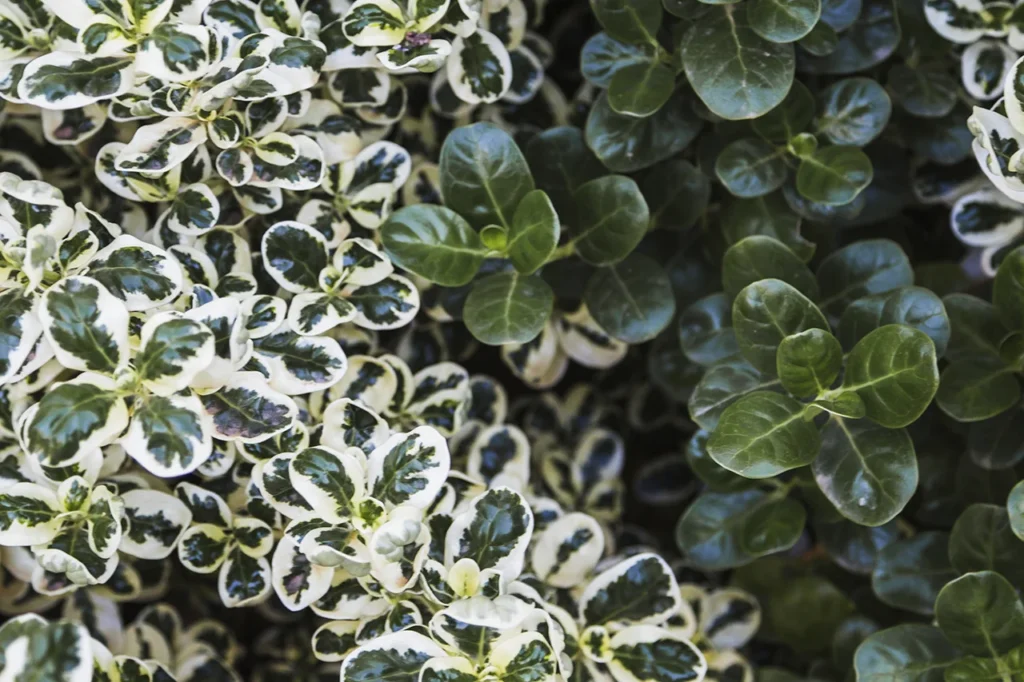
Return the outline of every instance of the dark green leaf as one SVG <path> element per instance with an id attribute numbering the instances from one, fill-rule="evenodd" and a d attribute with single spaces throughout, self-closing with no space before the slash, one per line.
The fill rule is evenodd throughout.
<path id="1" fill-rule="evenodd" d="M 381 239 L 390 258 L 401 267 L 444 286 L 461 286 L 471 281 L 480 267 L 488 251 L 481 241 L 479 236 L 456 212 L 443 207 L 426 204 L 420 204 L 404 208 L 394 213 L 381 228 Z"/>
<path id="2" fill-rule="evenodd" d="M 681 41 L 683 66 L 690 83 L 708 108 L 721 117 L 734 120 L 755 118 L 771 110 L 783 100 L 790 89 L 795 69 L 793 45 L 774 43 L 764 39 L 753 30 L 744 7 L 738 11 L 738 4 L 713 7 L 696 19 Z"/>
<path id="3" fill-rule="evenodd" d="M 540 276 L 506 272 L 490 275 L 476 282 L 466 301 L 463 311 L 463 318 L 467 327 L 476 338 L 489 345 L 500 345 L 508 343 L 527 343 L 540 334 L 553 309 L 554 295 L 549 285 Z"/>
<path id="4" fill-rule="evenodd" d="M 509 227 L 515 210 L 524 196 L 534 188 L 534 181 L 524 157 L 511 136 L 493 124 L 478 123 L 455 129 L 446 137 L 439 161 L 442 193 L 446 206 L 468 220 L 470 224 L 478 228 L 493 224 Z"/>
<path id="5" fill-rule="evenodd" d="M 767 478 L 811 463 L 817 455 L 821 442 L 817 428 L 808 417 L 804 405 L 787 396 L 766 392 L 755 392 L 741 398 L 724 411 L 708 441 L 708 452 L 717 463 L 734 472 L 750 478 Z"/>
<path id="6" fill-rule="evenodd" d="M 642 343 L 654 338 L 669 324 L 675 313 L 675 301 L 668 276 L 656 261 L 640 253 L 633 253 L 619 263 L 600 269 L 591 277 L 584 295 L 584 301 L 597 323 L 613 337 L 630 344 Z"/>
<path id="7" fill-rule="evenodd" d="M 964 575 L 946 585 L 939 594 L 935 606 L 936 619 L 940 628 L 952 644 L 969 653 L 987 656 L 997 656 L 1024 642 L 1024 609 L 1013 586 L 999 574 L 991 571 L 983 571 Z"/>
<path id="8" fill-rule="evenodd" d="M 625 258 L 638 244 L 647 230 L 649 223 L 649 212 L 646 202 L 635 181 L 624 176 L 612 175 L 590 181 L 580 186 L 575 193 L 578 222 L 572 226 L 574 235 L 573 242 L 577 252 L 584 261 L 593 265 L 609 265 Z"/>

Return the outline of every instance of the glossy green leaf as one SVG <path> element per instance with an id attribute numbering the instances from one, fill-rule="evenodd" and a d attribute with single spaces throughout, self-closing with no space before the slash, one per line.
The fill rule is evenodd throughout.
<path id="1" fill-rule="evenodd" d="M 828 323 L 817 307 L 806 297 L 791 285 L 776 279 L 765 279 L 749 285 L 738 294 L 733 304 L 733 324 L 741 353 L 756 369 L 773 376 L 776 371 L 776 354 L 779 345 L 785 337 L 813 328 L 828 330 Z"/>
<path id="2" fill-rule="evenodd" d="M 726 251 L 722 265 L 722 283 L 727 295 L 734 298 L 747 286 L 762 280 L 771 279 L 782 281 L 792 286 L 809 299 L 814 300 L 818 298 L 818 284 L 813 274 L 801 260 L 781 242 L 767 236 L 750 236 L 734 244 Z"/>
<path id="3" fill-rule="evenodd" d="M 728 243 L 733 244 L 748 236 L 764 236 L 773 238 L 783 243 L 803 261 L 809 260 L 815 251 L 815 244 L 802 237 L 800 233 L 801 218 L 791 210 L 780 191 L 752 199 L 732 198 L 726 201 L 720 219 L 722 233 Z"/>
<path id="4" fill-rule="evenodd" d="M 483 278 L 476 282 L 466 301 L 463 311 L 463 318 L 468 329 L 479 340 L 490 345 L 500 345 L 508 343 L 525 343 L 534 339 L 542 330 L 553 309 L 554 295 L 549 285 L 537 275 L 525 275 L 518 273 L 498 273 Z"/>
<path id="5" fill-rule="evenodd" d="M 658 111 L 671 97 L 675 84 L 675 72 L 668 64 L 653 60 L 643 63 L 627 66 L 617 71 L 610 81 L 607 92 L 608 103 L 613 110 L 620 114 L 639 117 L 647 117 Z"/>
<path id="6" fill-rule="evenodd" d="M 1005 412 L 1018 403 L 1021 395 L 1020 382 L 1013 370 L 1000 359 L 988 356 L 976 356 L 953 361 L 942 373 L 941 381 L 936 398 L 937 403 L 944 412 L 958 421 L 971 422 L 985 420 Z"/>
<path id="7" fill-rule="evenodd" d="M 857 649 L 854 658 L 854 668 L 859 682 L 942 682 L 944 670 L 957 659 L 958 653 L 938 627 L 922 624 L 904 624 L 877 632 L 867 638 Z"/>
<path id="8" fill-rule="evenodd" d="M 521 201 L 534 187 L 534 182 L 525 158 L 511 136 L 496 126 L 485 122 L 456 129 L 446 137 L 439 161 L 442 193 L 446 206 L 465 218 L 472 225 L 478 228 L 493 224 L 511 227 L 514 212 Z"/>
<path id="9" fill-rule="evenodd" d="M 754 32 L 745 7 L 738 11 L 736 4 L 713 7 L 700 16 L 682 37 L 682 62 L 688 79 L 700 98 L 712 111 L 726 119 L 751 119 L 768 112 L 783 100 L 791 86 L 795 65 L 793 45 L 773 43 Z"/>
<path id="10" fill-rule="evenodd" d="M 879 599 L 890 606 L 925 615 L 932 615 L 936 597 L 946 582 L 956 577 L 957 573 L 951 565 L 948 554 L 948 534 L 934 531 L 924 531 L 910 538 L 894 542 L 880 551 L 872 574 L 872 589 Z"/>
<path id="11" fill-rule="evenodd" d="M 836 145 L 819 149 L 809 156 L 802 157 L 796 176 L 796 186 L 801 195 L 812 201 L 827 205 L 844 205 L 849 203 L 870 184 L 873 174 L 871 162 L 867 155 L 855 147 Z"/>
<path id="12" fill-rule="evenodd" d="M 912 440 L 906 431 L 881 427 L 866 420 L 845 420 L 841 417 L 832 417 L 822 430 L 821 453 L 811 466 L 818 486 L 826 496 L 845 517 L 861 525 L 878 526 L 888 522 L 901 512 L 915 492 L 918 480 L 917 461 Z"/>
<path id="13" fill-rule="evenodd" d="M 998 572 L 1014 582 L 1020 582 L 1024 577 L 1024 546 L 1012 531 L 1007 506 L 988 504 L 972 504 L 960 514 L 950 534 L 949 554 L 953 566 L 960 573 L 989 570 Z"/>
<path id="14" fill-rule="evenodd" d="M 838 317 L 852 301 L 867 295 L 882 293 L 904 286 L 912 286 L 914 274 L 907 256 L 895 242 L 883 239 L 870 239 L 853 243 L 831 254 L 823 260 L 816 271 L 821 291 L 821 308 L 827 313 Z"/>
<path id="15" fill-rule="evenodd" d="M 932 339 L 939 357 L 944 356 L 951 334 L 951 324 L 942 300 L 932 292 L 921 287 L 903 287 L 881 294 L 872 295 L 857 299 L 843 312 L 839 325 L 838 336 L 846 348 L 851 348 L 862 338 L 873 330 L 888 324 L 901 324 L 913 327 L 925 333 Z"/>
<path id="16" fill-rule="evenodd" d="M 939 627 L 953 645 L 969 653 L 990 656 L 999 656 L 1024 641 L 1024 606 L 1019 599 L 1013 586 L 999 574 L 991 571 L 982 571 L 964 575 L 948 583 L 939 594 L 935 604 L 936 619 Z"/>
<path id="17" fill-rule="evenodd" d="M 805 37 L 814 27 L 821 15 L 821 0 L 801 0 L 788 2 L 784 0 L 752 0 L 747 9 L 748 18 L 752 29 L 763 38 L 776 43 L 790 43 Z"/>
<path id="18" fill-rule="evenodd" d="M 509 258 L 518 271 L 524 274 L 531 274 L 548 260 L 558 243 L 560 232 L 560 224 L 559 217 L 548 195 L 542 190 L 534 190 L 526 195 L 516 208 L 508 235 L 507 251 Z"/>
<path id="19" fill-rule="evenodd" d="M 401 209 L 390 216 L 388 220 L 381 228 L 381 239 L 390 258 L 400 267 L 444 286 L 461 286 L 472 280 L 483 261 L 487 251 L 479 236 L 462 217 L 450 209 L 426 204 L 419 204 Z"/>
<path id="20" fill-rule="evenodd" d="M 926 334 L 910 327 L 899 325 L 887 325 L 867 334 L 849 353 L 842 390 L 856 391 L 867 407 L 867 417 L 888 428 L 900 428 L 913 422 L 924 412 L 938 389 L 938 375 L 934 344 Z"/>
<path id="21" fill-rule="evenodd" d="M 725 468 L 749 478 L 767 478 L 811 463 L 817 455 L 821 442 L 817 428 L 808 418 L 804 405 L 787 396 L 766 392 L 755 392 L 741 398 L 724 411 L 708 441 L 708 451 L 714 460 Z"/>
<path id="22" fill-rule="evenodd" d="M 609 265 L 622 260 L 634 249 L 647 231 L 649 220 L 649 212 L 646 202 L 635 181 L 624 176 L 612 175 L 587 182 L 576 189 L 575 198 L 577 206 L 577 222 L 573 227 L 573 241 L 576 251 L 583 260 L 592 265 Z"/>
<path id="23" fill-rule="evenodd" d="M 833 144 L 842 145 L 865 146 L 881 134 L 889 120 L 892 107 L 890 99 L 884 88 L 870 78 L 859 77 L 845 79 L 831 85 L 823 94 L 823 109 L 816 125 L 818 131 L 826 136 Z"/>
<path id="24" fill-rule="evenodd" d="M 634 2 L 627 0 L 591 0 L 591 7 L 598 20 L 609 34 L 616 39 L 629 43 L 653 42 L 661 24 L 663 11 L 659 0 L 638 0 Z"/>
<path id="25" fill-rule="evenodd" d="M 626 173 L 637 171 L 674 156 L 689 145 L 704 124 L 694 111 L 692 103 L 682 88 L 677 88 L 666 104 L 651 116 L 639 117 L 616 113 L 611 107 L 606 94 L 602 93 L 592 107 L 585 123 L 585 137 L 588 146 L 607 168 L 615 172 Z"/>
<path id="26" fill-rule="evenodd" d="M 597 323 L 612 336 L 621 341 L 632 344 L 642 343 L 652 339 L 668 326 L 675 313 L 675 301 L 668 276 L 657 262 L 643 254 L 633 253 L 620 262 L 598 270 L 589 281 L 584 296 L 584 301 Z"/>
<path id="27" fill-rule="evenodd" d="M 997 310 L 1001 320 L 1009 330 L 1019 330 L 1024 329 L 1024 248 L 1018 248 L 1005 256 L 998 268 L 993 282 L 992 301 Z"/>
<path id="28" fill-rule="evenodd" d="M 703 366 L 710 366 L 724 359 L 737 354 L 739 350 L 731 321 L 731 304 L 728 296 L 723 293 L 717 293 L 698 300 L 682 311 L 679 317 L 679 335 L 681 347 L 687 358 L 693 362 Z"/>
<path id="29" fill-rule="evenodd" d="M 788 170 L 785 160 L 784 150 L 757 138 L 744 138 L 733 142 L 722 150 L 715 162 L 715 172 L 718 178 L 733 195 L 744 198 L 759 197 L 770 193 L 782 186 L 786 179 Z"/>
<path id="30" fill-rule="evenodd" d="M 795 396 L 802 398 L 819 396 L 832 386 L 842 368 L 843 354 L 839 341 L 827 331 L 820 329 L 809 329 L 802 332 L 788 336 L 780 343 L 776 357 L 777 373 L 784 388 Z"/>
<path id="31" fill-rule="evenodd" d="M 754 131 L 766 140 L 775 144 L 784 144 L 800 133 L 806 131 L 815 115 L 816 103 L 813 94 L 801 81 L 794 80 L 793 85 L 783 101 L 770 111 L 762 116 L 752 120 L 750 124 Z"/>

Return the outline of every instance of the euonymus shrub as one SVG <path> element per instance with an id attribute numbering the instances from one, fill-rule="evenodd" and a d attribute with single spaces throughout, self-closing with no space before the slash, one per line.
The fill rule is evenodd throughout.
<path id="1" fill-rule="evenodd" d="M 1008 4 L 909 0 L 592 0 L 0 0 L 0 614 L 0 681 L 361 682 L 701 682 L 1014 680 L 1024 675 L 1024 484 L 1020 484 L 1020 275 L 1018 12 Z"/>

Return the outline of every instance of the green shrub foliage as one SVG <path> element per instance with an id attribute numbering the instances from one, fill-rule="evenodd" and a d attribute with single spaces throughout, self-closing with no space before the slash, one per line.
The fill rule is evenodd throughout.
<path id="1" fill-rule="evenodd" d="M 0 0 L 0 682 L 1011 682 L 1024 680 L 1024 73 L 1024 10 L 1010 2 L 928 0 Z"/>

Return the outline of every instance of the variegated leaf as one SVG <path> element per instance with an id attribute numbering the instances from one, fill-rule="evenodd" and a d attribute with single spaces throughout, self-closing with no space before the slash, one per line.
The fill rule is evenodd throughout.
<path id="1" fill-rule="evenodd" d="M 323 235 L 329 248 L 333 248 L 339 245 L 341 241 L 351 233 L 351 227 L 341 214 L 335 209 L 332 203 L 321 199 L 309 199 L 300 209 L 296 218 L 297 222 L 308 225 Z"/>
<path id="2" fill-rule="evenodd" d="M 997 188 L 1012 199 L 1019 202 L 1024 201 L 1024 175 L 1009 165 L 1009 160 L 1024 144 L 1024 134 L 1017 131 L 1011 120 L 1024 121 L 1024 97 L 1011 93 L 1004 100 L 1008 117 L 992 111 L 975 106 L 972 116 L 968 119 L 968 126 L 975 136 L 975 140 L 972 146 L 977 161 L 982 170 Z M 1016 73 L 1018 69 L 1024 69 L 1024 60 L 1020 60 L 1013 68 L 1012 73 Z"/>
<path id="3" fill-rule="evenodd" d="M 118 555 L 115 551 L 109 558 L 100 557 L 91 547 L 88 534 L 85 525 L 67 524 L 61 530 L 45 547 L 36 553 L 37 560 L 42 568 L 49 572 L 66 576 L 75 585 L 84 586 L 106 583 L 118 565 Z"/>
<path id="4" fill-rule="evenodd" d="M 326 241 L 319 232 L 301 223 L 286 221 L 275 224 L 264 234 L 261 244 L 263 259 L 268 272 L 284 290 L 297 294 L 311 292 L 320 293 L 319 279 L 321 270 L 328 265 L 328 257 Z"/>
<path id="5" fill-rule="evenodd" d="M 119 442 L 127 453 L 145 469 L 160 477 L 172 477 L 185 475 L 200 467 L 210 458 L 213 451 L 213 419 L 204 408 L 204 403 L 196 395 L 189 393 L 176 393 L 168 396 L 153 395 L 135 409 L 127 432 Z"/>
<path id="6" fill-rule="evenodd" d="M 312 646 L 314 654 L 318 660 L 330 663 L 340 663 L 356 646 L 355 634 L 359 625 L 358 621 L 339 621 L 326 622 L 315 631 L 312 638 Z"/>
<path id="7" fill-rule="evenodd" d="M 296 453 L 288 452 L 276 455 L 265 462 L 260 462 L 253 470 L 253 479 L 262 494 L 267 501 L 276 511 L 289 518 L 302 518 L 308 516 L 312 511 L 312 507 L 302 494 L 293 486 L 290 471 L 290 465 Z"/>
<path id="8" fill-rule="evenodd" d="M 0 347 L 0 385 L 4 384 L 17 373 L 28 358 L 36 342 L 43 333 L 43 325 L 34 309 L 38 300 L 37 296 L 19 289 L 11 289 L 0 293 L 0 335 L 5 341 Z"/>
<path id="9" fill-rule="evenodd" d="M 346 299 L 355 309 L 354 323 L 366 329 L 383 330 L 397 329 L 410 323 L 420 309 L 420 299 L 419 292 L 410 280 L 400 275 L 388 275 L 384 279 L 369 285 L 355 287 L 347 293 Z"/>
<path id="10" fill-rule="evenodd" d="M 551 682 L 557 679 L 557 659 L 551 647 L 539 632 L 525 632 L 498 642 L 491 652 L 488 663 L 496 668 L 497 673 L 504 682 Z"/>
<path id="11" fill-rule="evenodd" d="M 346 239 L 339 245 L 332 258 L 332 265 L 338 273 L 338 278 L 347 285 L 354 286 L 364 286 L 374 284 L 382 280 L 394 271 L 393 265 L 384 253 L 371 240 L 363 238 Z"/>
<path id="12" fill-rule="evenodd" d="M 500 571 L 507 581 L 516 578 L 523 570 L 527 548 L 533 532 L 534 518 L 529 505 L 521 494 L 508 488 L 493 488 L 472 500 L 468 509 L 454 518 L 445 538 L 445 564 L 450 565 L 464 558 L 472 559 L 482 569 L 494 569 Z"/>
<path id="13" fill-rule="evenodd" d="M 415 70 L 424 73 L 433 73 L 438 71 L 445 63 L 452 51 L 452 44 L 447 40 L 435 39 L 424 42 L 406 42 L 389 50 L 379 53 L 378 58 L 385 68 L 391 71 Z"/>
<path id="14" fill-rule="evenodd" d="M 623 622 L 652 624 L 663 623 L 680 610 L 681 597 L 674 575 L 667 563 L 657 555 L 644 553 L 622 561 L 601 573 L 588 584 L 580 599 L 580 613 L 587 624 L 594 625 Z"/>
<path id="15" fill-rule="evenodd" d="M 88 56 L 71 52 L 53 52 L 29 62 L 25 68 L 18 85 L 18 97 L 27 103 L 46 109 L 75 109 L 122 94 L 134 84 L 135 66 L 133 58 L 122 56 Z"/>
<path id="16" fill-rule="evenodd" d="M 964 52 L 961 58 L 961 78 L 965 88 L 970 96 L 980 101 L 990 101 L 1000 96 L 1003 92 L 1003 86 L 1007 76 L 1017 59 L 1017 53 L 1001 42 L 992 40 L 983 40 L 969 46 Z"/>
<path id="17" fill-rule="evenodd" d="M 339 325 L 354 320 L 357 314 L 355 306 L 344 298 L 332 294 L 314 293 L 303 293 L 295 296 L 290 303 L 288 311 L 288 322 L 290 327 L 299 334 L 306 336 L 316 336 L 324 334 Z"/>
<path id="18" fill-rule="evenodd" d="M 347 367 L 347 357 L 336 340 L 325 336 L 301 336 L 287 329 L 256 340 L 254 346 L 256 354 L 270 369 L 270 387 L 287 395 L 300 395 L 331 387 L 342 379 Z"/>
<path id="19" fill-rule="evenodd" d="M 24 615 L 9 620 L 0 630 L 0 643 L 3 649 L 3 670 L 0 676 L 5 681 L 16 682 L 33 679 L 45 680 L 49 682 L 90 682 L 93 678 L 93 666 L 94 648 L 98 648 L 84 625 L 68 621 L 50 623 L 34 615 Z"/>
<path id="20" fill-rule="evenodd" d="M 330 587 L 334 569 L 313 564 L 299 549 L 298 543 L 292 538 L 286 535 L 279 542 L 274 552 L 271 564 L 274 590 L 285 607 L 292 611 L 300 611 L 321 598 Z"/>
<path id="21" fill-rule="evenodd" d="M 86 274 L 101 283 L 109 292 L 122 301 L 129 311 L 148 310 L 168 302 L 180 293 L 183 280 L 181 270 L 177 262 L 165 251 L 124 233 L 89 259 Z"/>
<path id="22" fill-rule="evenodd" d="M 953 0 L 949 2 L 943 2 L 939 0 L 927 0 L 924 4 L 924 12 L 927 19 L 936 32 L 951 42 L 965 44 L 973 43 L 984 36 L 987 23 L 984 14 L 984 3 L 979 0 Z"/>
<path id="23" fill-rule="evenodd" d="M 182 117 L 170 118 L 140 128 L 132 138 L 131 142 L 120 151 L 115 162 L 115 170 L 129 172 L 163 173 L 183 163 L 198 147 L 206 142 L 207 138 L 206 128 L 201 121 Z"/>
<path id="24" fill-rule="evenodd" d="M 273 531 L 267 523 L 257 518 L 242 516 L 236 516 L 233 521 L 232 528 L 232 533 L 239 550 L 244 554 L 253 558 L 261 558 L 266 556 L 271 552 L 274 541 Z"/>
<path id="25" fill-rule="evenodd" d="M 138 70 L 148 75 L 166 82 L 183 83 L 196 80 L 206 74 L 215 55 L 211 53 L 211 45 L 217 46 L 212 31 L 204 26 L 173 22 L 165 22 L 155 27 L 141 42 L 136 60 Z"/>
<path id="26" fill-rule="evenodd" d="M 192 513 L 184 503 L 174 496 L 157 491 L 141 489 L 135 489 L 122 494 L 126 527 L 119 549 L 133 556 L 144 559 L 163 559 L 172 553 L 192 520 Z"/>
<path id="27" fill-rule="evenodd" d="M 197 183 L 181 188 L 167 212 L 166 217 L 168 228 L 177 233 L 189 236 L 198 236 L 206 233 L 216 227 L 220 216 L 221 208 L 220 203 L 212 190 L 205 184 Z"/>
<path id="28" fill-rule="evenodd" d="M 214 333 L 214 356 L 211 362 L 191 380 L 190 385 L 201 392 L 211 392 L 224 386 L 243 365 L 252 353 L 252 343 L 248 338 L 241 304 L 235 298 L 223 298 L 209 301 L 185 313 L 186 318 L 202 324 Z"/>
<path id="29" fill-rule="evenodd" d="M 580 584 L 593 572 L 603 555 L 605 547 L 604 533 L 600 525 L 593 517 L 573 511 L 551 522 L 538 537 L 531 554 L 532 569 L 540 579 L 556 587 L 570 588 Z"/>
<path id="30" fill-rule="evenodd" d="M 385 635 L 359 647 L 346 658 L 341 668 L 341 682 L 370 682 L 385 677 L 393 682 L 417 682 L 422 667 L 429 659 L 445 655 L 444 650 L 424 635 L 408 631 L 403 631 Z"/>
<path id="31" fill-rule="evenodd" d="M 681 680 L 701 681 L 709 668 L 704 656 L 698 648 L 680 635 L 652 625 L 639 625 L 625 628 L 613 635 L 608 645 L 610 656 L 607 665 L 616 682 L 635 682 L 651 680 L 658 682 Z"/>
<path id="32" fill-rule="evenodd" d="M 294 455 L 289 464 L 292 485 L 312 508 L 316 515 L 332 523 L 340 523 L 349 520 L 357 514 L 357 505 L 366 494 L 366 484 L 361 462 L 349 451 L 337 451 L 322 447 L 313 447 Z"/>
<path id="33" fill-rule="evenodd" d="M 313 87 L 317 82 L 326 58 L 326 52 L 322 44 L 301 37 L 287 36 L 270 28 L 262 33 L 247 36 L 240 47 L 242 56 L 265 56 L 267 60 L 266 66 L 255 74 L 250 82 L 237 93 L 237 98 L 243 100 L 261 100 L 271 95 L 284 97 Z"/>
<path id="34" fill-rule="evenodd" d="M 242 304 L 246 322 L 246 329 L 251 339 L 258 339 L 274 332 L 279 328 L 286 318 L 287 304 L 281 299 L 274 296 L 260 295 L 247 298 Z"/>
<path id="35" fill-rule="evenodd" d="M 498 424 L 481 430 L 470 446 L 466 470 L 469 475 L 490 485 L 503 485 L 518 490 L 524 490 L 529 479 L 530 457 L 530 446 L 526 436 L 518 427 L 512 425 Z"/>
<path id="36" fill-rule="evenodd" d="M 508 50 L 498 37 L 487 31 L 482 29 L 465 38 L 457 37 L 453 43 L 451 56 L 447 59 L 447 74 L 449 84 L 459 99 L 472 104 L 495 102 L 505 95 L 511 87 L 513 75 L 512 65 Z"/>
<path id="37" fill-rule="evenodd" d="M 213 333 L 204 325 L 174 313 L 159 313 L 149 318 L 142 329 L 140 347 L 134 363 L 137 374 L 151 392 L 161 396 L 169 396 L 187 387 L 198 372 L 206 368 L 213 359 L 215 339 Z"/>
<path id="38" fill-rule="evenodd" d="M 412 505 L 408 505 L 392 510 L 387 521 L 377 527 L 369 541 L 369 555 L 372 575 L 386 591 L 393 593 L 401 593 L 416 586 L 421 569 L 428 557 L 430 534 L 429 529 L 420 519 L 421 511 Z"/>
<path id="39" fill-rule="evenodd" d="M 93 488 L 86 504 L 80 510 L 85 513 L 85 529 L 90 550 L 102 559 L 108 559 L 116 554 L 122 539 L 122 518 L 124 514 L 124 502 L 108 486 L 100 485 Z"/>
<path id="40" fill-rule="evenodd" d="M 114 389 L 114 383 L 105 377 L 91 374 L 83 374 L 70 381 L 57 386 L 24 413 L 20 419 L 21 443 L 28 453 L 44 466 L 68 466 L 80 461 L 98 448 L 110 443 L 128 426 L 128 411 L 124 401 Z"/>
<path id="41" fill-rule="evenodd" d="M 435 429 L 428 427 L 418 427 L 410 432 L 394 434 L 370 453 L 368 460 L 367 488 L 373 497 L 391 507 L 402 505 L 423 508 L 436 497 L 448 474 L 450 467 L 450 457 L 446 441 Z"/>
<path id="42" fill-rule="evenodd" d="M 218 579 L 218 590 L 222 601 L 228 608 L 235 608 L 259 602 L 269 595 L 272 588 L 272 571 L 266 557 L 254 558 L 241 551 L 232 551 L 220 568 Z"/>
<path id="43" fill-rule="evenodd" d="M 299 158 L 299 150 L 297 142 L 288 134 L 279 132 L 272 132 L 253 142 L 252 151 L 261 162 L 275 166 L 285 166 L 293 163 Z"/>
<path id="44" fill-rule="evenodd" d="M 611 367 L 619 363 L 626 355 L 629 345 L 609 335 L 593 318 L 585 304 L 581 304 L 577 310 L 558 316 L 556 327 L 558 340 L 564 353 L 576 362 L 585 366 L 600 369 Z"/>
<path id="45" fill-rule="evenodd" d="M 194 522 L 198 524 L 207 524 L 222 528 L 226 528 L 231 525 L 233 516 L 226 502 L 220 495 L 190 483 L 182 482 L 175 489 L 175 494 L 191 511 Z"/>
<path id="46" fill-rule="evenodd" d="M 223 440 L 249 442 L 261 442 L 291 427 L 298 414 L 298 408 L 292 399 L 272 389 L 260 374 L 253 372 L 238 372 L 218 391 L 201 397 L 204 407 L 213 420 L 214 436 Z"/>
<path id="47" fill-rule="evenodd" d="M 397 392 L 398 380 L 395 371 L 384 358 L 376 358 L 365 355 L 355 355 L 350 358 L 346 372 L 341 381 L 332 388 L 331 395 L 347 398 L 360 403 L 377 414 L 383 413 Z"/>
<path id="48" fill-rule="evenodd" d="M 745 645 L 757 632 L 761 623 L 761 610 L 757 598 L 743 590 L 734 588 L 721 588 L 703 594 L 699 602 L 700 612 L 700 628 L 702 633 L 716 649 L 737 649 Z"/>
<path id="49" fill-rule="evenodd" d="M 222 527 L 206 523 L 198 523 L 189 527 L 181 538 L 177 546 L 178 557 L 182 564 L 189 570 L 197 573 L 206 574 L 215 572 L 223 565 L 230 549 L 230 538 Z"/>
<path id="50" fill-rule="evenodd" d="M 43 295 L 39 309 L 39 314 L 46 336 L 60 363 L 70 369 L 113 373 L 128 363 L 128 312 L 123 304 L 98 281 L 90 277 L 77 276 L 65 278 L 53 286 Z"/>
<path id="51" fill-rule="evenodd" d="M 406 24 L 402 8 L 393 0 L 356 0 L 345 14 L 342 26 L 345 35 L 354 45 L 364 47 L 382 46 L 386 47 L 398 44 L 404 39 L 406 32 Z"/>
<path id="52" fill-rule="evenodd" d="M 321 183 L 325 173 L 325 159 L 323 150 L 315 141 L 305 135 L 292 135 L 291 140 L 297 153 L 294 160 L 286 164 L 276 165 L 258 157 L 253 158 L 253 174 L 250 183 L 257 188 L 273 188 L 292 191 L 302 191 L 314 189 Z"/>
<path id="53" fill-rule="evenodd" d="M 372 68 L 350 68 L 334 72 L 327 83 L 331 98 L 344 107 L 379 106 L 385 104 L 390 88 L 390 76 L 383 70 Z"/>
<path id="54" fill-rule="evenodd" d="M 45 486 L 28 482 L 17 482 L 0 492 L 0 544 L 7 546 L 27 546 L 47 543 L 55 536 L 61 525 L 59 517 L 63 510 L 55 493 Z"/>
<path id="55" fill-rule="evenodd" d="M 253 159 L 247 151 L 238 148 L 224 150 L 217 155 L 215 164 L 218 174 L 233 187 L 240 187 L 248 184 L 253 177 L 255 170 Z"/>
<path id="56" fill-rule="evenodd" d="M 989 189 L 982 189 L 962 196 L 955 203 L 950 214 L 950 224 L 955 236 L 966 245 L 986 247 L 1006 244 L 1024 232 L 1024 213 L 1021 209 L 1021 204 L 1010 199 L 1000 192 Z"/>
<path id="57" fill-rule="evenodd" d="M 77 145 L 91 138 L 99 132 L 107 120 L 107 109 L 100 104 L 93 103 L 80 108 L 62 110 L 48 109 L 42 109 L 43 131 L 47 141 L 54 145 L 63 146 Z"/>

